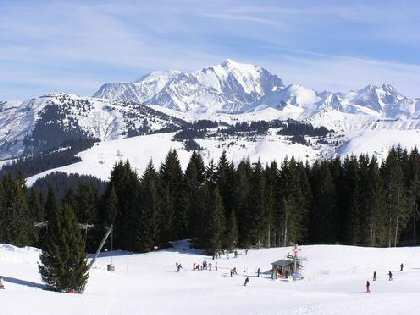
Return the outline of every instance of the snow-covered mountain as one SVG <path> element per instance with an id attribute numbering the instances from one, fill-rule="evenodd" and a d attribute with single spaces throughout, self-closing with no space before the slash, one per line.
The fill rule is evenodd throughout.
<path id="1" fill-rule="evenodd" d="M 306 119 L 322 111 L 335 111 L 356 114 L 363 114 L 382 119 L 410 118 L 420 112 L 420 100 L 409 98 L 401 94 L 391 84 L 384 84 L 380 86 L 369 85 L 363 88 L 345 93 L 321 92 L 306 88 L 298 84 L 285 85 L 280 78 L 261 67 L 253 65 L 239 63 L 231 60 L 227 60 L 219 65 L 208 67 L 195 72 L 185 72 L 175 71 L 150 73 L 139 80 L 131 83 L 106 83 L 95 93 L 93 97 L 127 101 L 150 105 L 156 105 L 173 110 L 201 115 L 206 114 L 210 119 L 216 112 L 235 113 L 256 111 L 269 107 L 282 111 L 294 113 L 295 118 Z"/>
<path id="2" fill-rule="evenodd" d="M 97 139 L 103 141 L 140 134 L 150 133 L 163 129 L 172 129 L 183 124 L 182 120 L 167 115 L 140 104 L 131 104 L 87 97 L 81 97 L 71 94 L 47 94 L 21 103 L 17 102 L 1 102 L 0 107 L 0 159 L 6 159 L 20 155 L 29 150 L 47 150 L 61 145 L 69 141 L 83 139 Z"/>
<path id="3" fill-rule="evenodd" d="M 409 148 L 420 145 L 420 100 L 404 96 L 388 83 L 380 86 L 370 85 L 360 89 L 347 92 L 316 91 L 298 84 L 285 84 L 282 79 L 261 67 L 227 60 L 219 65 L 208 67 L 195 72 L 168 71 L 150 73 L 137 81 L 129 83 L 106 83 L 91 97 L 82 97 L 71 94 L 48 94 L 26 101 L 0 102 L 0 160 L 10 159 L 29 152 L 46 152 L 62 148 L 71 142 L 98 139 L 101 143 L 84 151 L 79 154 L 81 161 L 74 165 L 65 165 L 57 170 L 90 174 L 106 179 L 115 161 L 123 157 L 131 162 L 141 172 L 151 158 L 158 164 L 170 148 L 177 148 L 182 164 L 186 163 L 191 152 L 187 150 L 185 143 L 201 148 L 206 162 L 219 157 L 223 150 L 227 150 L 229 158 L 236 162 L 244 158 L 268 162 L 272 160 L 290 156 L 309 161 L 354 153 L 371 153 L 382 159 L 391 146 L 400 143 Z M 317 127 L 324 127 L 335 131 L 321 137 L 306 133 L 284 134 L 278 122 L 273 124 L 263 133 L 244 133 L 232 127 L 237 123 L 280 120 L 284 122 L 290 118 Z M 217 127 L 224 129 L 229 125 L 235 130 L 231 134 L 209 129 L 204 137 L 187 130 L 191 126 L 190 122 L 204 119 L 225 123 Z M 183 128 L 184 136 L 174 142 L 174 135 Z"/>
<path id="4" fill-rule="evenodd" d="M 195 72 L 181 72 L 177 71 L 161 72 L 153 72 L 132 83 L 106 83 L 95 93 L 93 97 L 130 101 L 151 105 L 160 105 L 177 111 L 208 112 L 213 113 L 218 111 L 229 112 L 240 112 L 250 110 L 261 104 L 263 98 L 269 100 L 270 96 L 285 88 L 282 80 L 261 67 L 252 65 L 238 63 L 231 60 L 226 60 L 222 64 L 205 68 Z"/>

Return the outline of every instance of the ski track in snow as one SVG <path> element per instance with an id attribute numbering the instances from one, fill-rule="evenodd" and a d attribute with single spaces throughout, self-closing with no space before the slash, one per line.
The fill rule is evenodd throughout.
<path id="1" fill-rule="evenodd" d="M 112 261 L 116 268 L 116 272 L 106 272 L 106 266 L 111 260 L 110 254 L 100 257 L 92 270 L 85 294 L 62 294 L 42 290 L 36 262 L 40 251 L 31 247 L 19 248 L 9 245 L 0 245 L 0 276 L 4 277 L 6 289 L 0 291 L 1 314 L 10 315 L 105 314 L 109 315 L 132 314 L 289 314 L 341 315 L 360 314 L 377 315 L 418 314 L 420 303 L 418 296 L 420 289 L 420 252 L 419 247 L 382 249 L 335 245 L 319 245 L 301 246 L 301 253 L 306 259 L 303 272 L 305 280 L 287 282 L 266 277 L 256 278 L 255 273 L 258 267 L 263 271 L 268 270 L 272 261 L 282 258 L 291 251 L 291 247 L 270 249 L 250 250 L 246 256 L 241 250 L 238 258 L 217 259 L 218 271 L 214 270 L 215 263 L 210 257 L 183 250 L 165 250 L 144 254 L 131 254 L 117 251 L 112 253 Z M 192 263 L 200 263 L 205 259 L 213 264 L 213 271 L 192 271 Z M 374 269 L 378 275 L 377 282 L 371 282 L 371 294 L 364 293 L 366 280 L 370 280 Z M 235 266 L 238 270 L 239 276 L 229 277 L 229 269 Z M 388 282 L 386 275 L 388 269 L 394 272 L 394 281 Z M 243 287 L 244 274 L 251 276 L 248 287 Z M 185 269 L 179 272 L 175 271 L 175 262 L 181 263 Z M 399 265 L 402 261 L 405 265 L 405 271 L 399 273 Z"/>

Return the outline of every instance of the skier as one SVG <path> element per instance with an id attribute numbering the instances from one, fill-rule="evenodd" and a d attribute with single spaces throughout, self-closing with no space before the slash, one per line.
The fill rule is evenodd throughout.
<path id="1" fill-rule="evenodd" d="M 238 257 L 238 253 L 236 249 L 234 252 L 234 258 L 237 258 Z"/>
<path id="2" fill-rule="evenodd" d="M 176 263 L 177 272 L 178 272 L 183 268 L 181 264 Z"/>
<path id="3" fill-rule="evenodd" d="M 376 281 L 376 271 L 374 271 L 373 276 L 373 281 Z"/>
<path id="4" fill-rule="evenodd" d="M 392 281 L 393 279 L 393 275 L 391 271 L 388 272 L 389 281 Z"/>
<path id="5" fill-rule="evenodd" d="M 249 282 L 249 277 L 246 277 L 245 281 L 244 282 L 244 287 L 246 287 L 246 286 Z"/>
<path id="6" fill-rule="evenodd" d="M 370 283 L 368 280 L 366 283 L 366 293 L 370 293 Z"/>
<path id="7" fill-rule="evenodd" d="M 404 268 L 404 264 L 402 263 L 400 266 L 400 271 L 402 272 Z"/>
<path id="8" fill-rule="evenodd" d="M 212 269 L 212 265 L 210 262 L 208 265 L 209 268 L 208 268 L 210 272 Z"/>
<path id="9" fill-rule="evenodd" d="M 245 249 L 245 255 L 247 255 L 248 251 L 248 249 Z"/>
<path id="10" fill-rule="evenodd" d="M 257 277 L 260 277 L 260 268 L 258 268 L 257 271 Z"/>
<path id="11" fill-rule="evenodd" d="M 0 277 L 0 289 L 5 289 L 5 287 L 3 283 L 3 278 Z"/>

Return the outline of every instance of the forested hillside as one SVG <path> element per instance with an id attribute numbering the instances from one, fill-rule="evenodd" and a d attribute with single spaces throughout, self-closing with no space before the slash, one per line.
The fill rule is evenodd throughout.
<path id="1" fill-rule="evenodd" d="M 235 167 L 223 154 L 219 161 L 205 165 L 200 155 L 194 152 L 184 173 L 181 168 L 176 151 L 169 152 L 164 163 L 156 170 L 151 162 L 144 174 L 137 174 L 127 162 L 119 162 L 114 168 L 106 188 L 98 181 L 87 178 L 78 184 L 79 178 L 54 175 L 52 180 L 62 184 L 51 185 L 47 196 L 48 179 L 28 190 L 22 177 L 3 176 L 0 185 L 0 242 L 20 245 L 42 245 L 39 241 L 42 230 L 33 227 L 34 222 L 48 220 L 46 208 L 52 205 L 46 200 L 61 199 L 53 203 L 55 208 L 66 204 L 74 209 L 79 222 L 92 224 L 96 227 L 87 233 L 87 248 L 93 251 L 106 226 L 114 223 L 114 248 L 145 252 L 152 250 L 156 246 L 166 246 L 170 240 L 192 238 L 197 247 L 205 248 L 210 252 L 237 247 L 268 247 L 283 246 L 293 243 L 335 243 L 374 246 L 393 246 L 413 244 L 419 241 L 419 223 L 418 207 L 420 200 L 420 154 L 415 150 L 408 152 L 398 147 L 391 150 L 386 160 L 380 166 L 374 157 L 364 155 L 324 161 L 318 161 L 311 165 L 298 162 L 293 159 L 285 160 L 279 165 L 274 162 L 268 165 L 243 161 Z"/>

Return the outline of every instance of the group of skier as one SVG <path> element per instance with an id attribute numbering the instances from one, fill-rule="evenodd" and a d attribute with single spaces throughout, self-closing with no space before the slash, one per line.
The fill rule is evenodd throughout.
<path id="1" fill-rule="evenodd" d="M 388 281 L 393 281 L 393 275 L 392 271 L 388 271 Z M 366 293 L 370 293 L 370 281 L 366 281 Z M 375 283 L 377 275 L 376 271 L 375 270 L 373 273 L 373 279 L 372 279 Z M 400 271 L 401 273 L 404 269 L 404 265 L 405 264 L 401 263 L 400 267 Z"/>
<path id="2" fill-rule="evenodd" d="M 212 263 L 207 263 L 207 262 L 205 259 L 202 263 L 202 264 L 193 263 L 193 271 L 200 271 L 205 270 L 212 271 Z M 217 272 L 217 261 L 215 264 L 215 269 Z"/>
<path id="3" fill-rule="evenodd" d="M 212 263 L 207 263 L 206 259 L 201 264 L 193 263 L 193 267 L 192 270 L 195 271 L 200 271 L 205 270 L 212 271 Z M 230 276 L 233 277 L 234 275 L 238 275 L 237 267 L 233 267 L 230 271 Z M 182 270 L 183 268 L 182 264 L 176 262 L 176 271 L 178 272 Z M 248 275 L 247 277 L 246 275 L 245 280 L 243 286 L 246 287 L 250 280 Z M 260 267 L 257 270 L 257 277 L 260 277 L 261 271 Z M 217 271 L 217 261 L 215 264 L 215 271 Z M 246 270 L 244 270 L 245 274 Z"/>
<path id="4" fill-rule="evenodd" d="M 212 256 L 212 260 L 213 260 L 217 259 L 222 258 L 223 255 L 226 255 L 226 259 L 229 259 L 230 257 L 230 253 L 232 253 L 232 251 L 219 250 Z M 233 258 L 238 258 L 239 253 L 238 250 L 234 250 L 233 253 Z M 249 254 L 248 253 L 248 249 L 245 249 L 244 252 L 245 255 Z"/>

